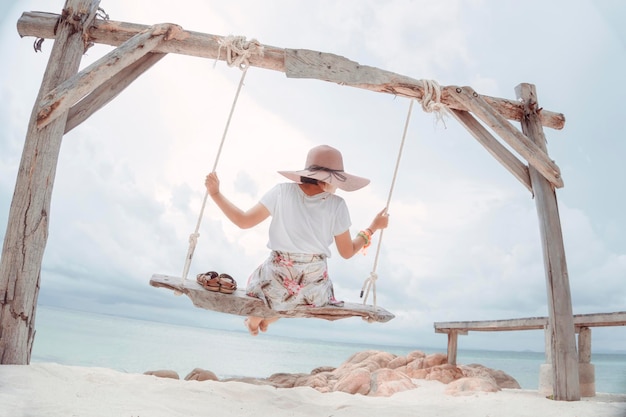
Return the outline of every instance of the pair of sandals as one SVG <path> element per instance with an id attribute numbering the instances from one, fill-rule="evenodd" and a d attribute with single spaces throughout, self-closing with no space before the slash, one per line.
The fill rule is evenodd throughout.
<path id="1" fill-rule="evenodd" d="M 229 275 L 224 273 L 220 274 L 214 271 L 208 271 L 210 272 L 202 273 L 197 275 L 197 282 L 205 289 L 209 291 L 222 293 L 226 294 L 230 294 L 234 293 L 237 288 L 237 284 L 235 280 Z"/>

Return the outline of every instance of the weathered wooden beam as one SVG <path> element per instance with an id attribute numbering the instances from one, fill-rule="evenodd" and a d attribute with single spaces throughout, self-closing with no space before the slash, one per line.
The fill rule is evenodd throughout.
<path id="1" fill-rule="evenodd" d="M 530 182 L 528 167 L 523 163 L 511 152 L 505 147 L 485 128 L 468 112 L 454 109 L 450 109 L 450 113 L 456 118 L 459 123 L 467 129 L 481 145 L 517 179 L 532 193 L 532 186 Z"/>
<path id="2" fill-rule="evenodd" d="M 173 39 L 158 46 L 152 52 L 171 53 L 205 58 L 225 60 L 225 50 L 220 44 L 226 37 L 184 30 L 184 35 L 177 39 Z M 146 25 L 98 19 L 89 29 L 89 40 L 95 43 L 113 46 L 118 46 L 127 41 L 134 36 L 150 27 Z M 23 37 L 28 36 L 46 39 L 55 39 L 54 27 L 59 16 L 58 14 L 42 12 L 24 12 L 17 23 L 18 34 Z M 250 64 L 255 67 L 284 72 L 284 49 L 263 44 L 264 50 L 263 56 L 255 55 L 250 58 Z"/>
<path id="3" fill-rule="evenodd" d="M 522 318 L 498 320 L 470 321 L 434 322 L 435 333 L 446 333 L 452 330 L 483 331 L 507 331 L 536 330 L 543 329 L 548 325 L 549 317 L 532 317 L 528 318 Z M 585 327 L 599 327 L 626 326 L 626 312 L 614 312 L 610 313 L 603 313 L 581 314 L 574 315 L 574 324 L 577 329 Z"/>
<path id="4" fill-rule="evenodd" d="M 301 49 L 283 49 L 263 44 L 264 56 L 254 55 L 249 59 L 252 66 L 284 72 L 290 77 L 314 78 L 365 89 L 417 99 L 422 99 L 424 91 L 422 81 L 372 67 L 367 67 L 337 55 Z M 225 37 L 190 31 L 185 31 L 185 36 L 165 42 L 155 48 L 154 52 L 174 53 L 213 59 L 225 60 L 224 51 L 220 51 L 221 42 Z M 90 42 L 118 46 L 149 26 L 108 20 L 96 20 L 90 29 L 89 36 Z M 33 36 L 38 38 L 55 39 L 54 28 L 58 18 L 57 14 L 38 12 L 25 12 L 18 21 L 17 27 L 20 36 Z M 514 100 L 485 96 L 480 96 L 493 108 L 509 120 L 522 121 L 523 111 L 521 104 Z M 541 121 L 544 126 L 556 129 L 563 129 L 565 122 L 564 114 L 543 110 L 540 114 Z M 443 87 L 441 101 L 449 107 L 465 111 L 469 109 L 450 100 L 450 87 Z M 353 72 L 348 77 L 347 72 Z"/>
<path id="5" fill-rule="evenodd" d="M 53 122 L 42 129 L 36 128 L 36 105 L 30 119 L 10 210 L 0 261 L 0 364 L 29 364 L 35 333 L 35 316 L 40 280 L 41 265 L 48 235 L 48 223 L 53 185 L 67 114 L 63 113 Z M 76 74 L 85 50 L 84 33 L 95 17 L 100 0 L 66 0 L 63 16 L 57 20 L 57 34 L 37 98 L 37 103 L 54 87 Z"/>
<path id="6" fill-rule="evenodd" d="M 61 114 L 65 113 L 72 106 L 99 86 L 151 51 L 162 42 L 181 35 L 182 30 L 179 26 L 168 24 L 150 26 L 127 41 L 58 86 L 51 91 L 40 101 L 37 113 L 37 128 L 43 128 Z"/>
<path id="7" fill-rule="evenodd" d="M 552 361 L 554 398 L 558 400 L 577 401 L 581 399 L 573 313 L 565 252 L 557 201 L 555 191 L 549 181 L 531 164 L 529 169 L 538 213 L 548 294 L 549 321 L 552 337 Z M 535 143 L 542 151 L 546 152 L 546 142 L 542 127 L 538 117 L 538 103 L 534 86 L 529 84 L 520 84 L 516 89 L 516 95 L 523 101 L 525 116 L 521 122 L 523 133 Z"/>
<path id="8" fill-rule="evenodd" d="M 120 71 L 111 78 L 96 88 L 88 95 L 70 108 L 65 129 L 65 133 L 69 132 L 111 101 L 116 97 L 135 80 L 157 62 L 167 55 L 163 53 L 153 53 L 151 52 L 142 57 L 134 63 Z"/>
<path id="9" fill-rule="evenodd" d="M 528 318 L 497 320 L 475 321 L 436 322 L 434 323 L 435 333 L 447 333 L 451 330 L 456 329 L 461 329 L 469 331 L 507 331 L 534 330 L 543 329 L 548 321 L 548 317 L 537 317 L 533 318 Z"/>
<path id="10" fill-rule="evenodd" d="M 558 166 L 550 159 L 545 151 L 511 124 L 507 119 L 497 112 L 478 94 L 470 87 L 456 87 L 454 91 L 455 98 L 466 106 L 473 113 L 489 127 L 493 129 L 498 135 L 526 160 L 532 166 L 557 188 L 563 187 L 563 183 Z"/>

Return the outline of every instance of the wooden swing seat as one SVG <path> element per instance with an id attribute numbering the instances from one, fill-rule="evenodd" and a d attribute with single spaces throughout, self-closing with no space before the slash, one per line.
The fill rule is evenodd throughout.
<path id="1" fill-rule="evenodd" d="M 150 280 L 150 285 L 159 288 L 164 288 L 187 295 L 196 307 L 224 313 L 244 316 L 298 318 L 317 318 L 332 321 L 352 317 L 360 317 L 369 322 L 387 322 L 396 316 L 381 307 L 356 303 L 346 303 L 341 307 L 335 306 L 313 307 L 302 306 L 290 311 L 277 312 L 268 308 L 262 300 L 247 296 L 243 289 L 238 289 L 232 294 L 225 294 L 206 290 L 194 280 L 180 278 L 166 275 L 154 274 Z"/>

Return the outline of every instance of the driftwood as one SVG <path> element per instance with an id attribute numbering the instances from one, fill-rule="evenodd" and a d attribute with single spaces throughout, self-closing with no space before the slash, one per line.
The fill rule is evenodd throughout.
<path id="1" fill-rule="evenodd" d="M 558 400 L 574 401 L 580 399 L 578 363 L 572 305 L 565 252 L 558 206 L 555 191 L 548 180 L 531 165 L 529 169 L 539 220 L 539 224 L 546 278 L 551 334 L 552 367 L 554 378 L 554 398 Z M 517 97 L 523 101 L 525 116 L 522 121 L 522 131 L 541 149 L 546 151 L 546 142 L 542 127 L 538 118 L 538 103 L 534 85 L 520 84 L 516 89 Z"/>
<path id="2" fill-rule="evenodd" d="M 98 20 L 90 27 L 89 41 L 117 45 L 116 49 L 51 91 L 39 104 L 37 111 L 37 126 L 41 128 L 69 109 L 71 117 L 66 130 L 70 129 L 87 117 L 87 112 L 81 119 L 73 117 L 77 106 L 94 113 L 99 107 L 88 106 L 98 101 L 103 106 L 128 84 L 121 83 L 129 65 L 137 65 L 136 61 L 145 59 L 146 54 L 180 53 L 217 59 L 226 59 L 220 51 L 223 38 L 219 36 L 186 31 L 176 25 L 168 24 L 149 26 Z M 563 186 L 559 168 L 549 157 L 545 151 L 537 146 L 506 119 L 522 121 L 523 109 L 520 102 L 480 95 L 469 87 L 448 86 L 441 89 L 441 101 L 488 151 L 527 188 L 532 192 L 526 166 L 503 146 L 469 115 L 470 110 L 505 140 L 509 145 L 532 165 L 557 189 Z M 424 82 L 377 68 L 366 66 L 337 55 L 302 49 L 284 49 L 263 45 L 264 54 L 252 54 L 249 59 L 250 65 L 282 71 L 290 78 L 310 78 L 421 100 L 424 96 Z M 18 24 L 18 32 L 23 36 L 54 37 L 52 22 L 54 14 L 38 13 L 24 13 Z M 564 115 L 543 110 L 537 114 L 542 123 L 555 128 L 563 128 Z M 136 71 L 135 77 L 151 66 L 147 64 Z"/>
<path id="3" fill-rule="evenodd" d="M 326 306 L 322 307 L 303 307 L 290 311 L 278 312 L 270 309 L 259 299 L 247 296 L 243 289 L 238 289 L 232 294 L 224 294 L 206 290 L 195 281 L 171 276 L 155 274 L 150 281 L 150 285 L 171 290 L 188 296 L 196 307 L 231 314 L 244 316 L 298 318 L 317 318 L 331 321 L 353 317 L 360 317 L 369 322 L 386 322 L 394 318 L 394 315 L 381 307 L 355 303 L 344 303 L 343 307 Z"/>
<path id="4" fill-rule="evenodd" d="M 551 183 L 556 187 L 562 187 L 563 183 L 558 166 L 551 160 L 546 151 L 545 146 L 540 146 L 513 126 L 498 112 L 494 112 L 490 105 L 478 94 L 474 90 L 469 87 L 459 87 L 454 90 L 454 97 L 459 103 L 463 103 L 469 110 L 491 128 L 506 142 L 517 152 L 523 157 L 540 173 Z"/>
<path id="5" fill-rule="evenodd" d="M 298 49 L 285 49 L 263 44 L 264 50 L 263 56 L 254 55 L 250 57 L 250 65 L 262 68 L 283 72 L 290 78 L 313 78 L 370 90 L 392 94 L 409 98 L 422 99 L 424 91 L 422 81 L 376 68 L 366 66 L 334 54 Z M 220 56 L 220 44 L 222 36 L 183 30 L 180 36 L 157 46 L 152 52 L 173 53 L 215 59 L 225 59 L 223 50 Z M 147 30 L 150 26 L 130 23 L 96 19 L 89 31 L 89 41 L 96 43 L 118 46 L 140 33 Z M 60 15 L 43 12 L 24 12 L 18 21 L 17 28 L 20 36 L 31 36 L 39 38 L 55 39 L 54 29 Z M 518 101 L 481 95 L 484 100 L 504 117 L 509 120 L 522 121 L 523 109 Z M 539 115 L 541 121 L 544 126 L 556 129 L 563 129 L 566 120 L 563 114 L 543 109 Z M 441 101 L 450 108 L 467 111 L 467 108 L 450 97 L 457 87 L 451 86 L 443 88 Z"/>
<path id="6" fill-rule="evenodd" d="M 35 316 L 40 280 L 41 264 L 47 240 L 50 206 L 53 186 L 60 149 L 68 112 L 61 112 L 57 119 L 41 130 L 35 126 L 36 112 L 32 112 L 16 183 L 0 260 L 0 364 L 29 364 L 35 332 Z M 69 0 L 66 5 L 66 15 L 57 22 L 57 39 L 52 50 L 38 95 L 36 103 L 49 91 L 78 71 L 84 50 L 84 32 L 94 19 L 99 3 L 92 0 Z"/>

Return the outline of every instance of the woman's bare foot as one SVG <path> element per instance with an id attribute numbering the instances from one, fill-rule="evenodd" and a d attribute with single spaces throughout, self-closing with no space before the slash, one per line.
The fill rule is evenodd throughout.
<path id="1" fill-rule="evenodd" d="M 276 322 L 279 318 L 280 317 L 273 317 L 271 318 L 266 318 L 262 320 L 259 324 L 259 327 L 260 331 L 265 332 L 267 331 L 269 325 L 272 323 Z"/>
<path id="2" fill-rule="evenodd" d="M 244 323 L 248 329 L 250 334 L 253 336 L 257 336 L 259 332 L 259 328 L 260 324 L 263 320 L 263 318 L 262 317 L 258 317 L 250 316 L 244 320 Z"/>

